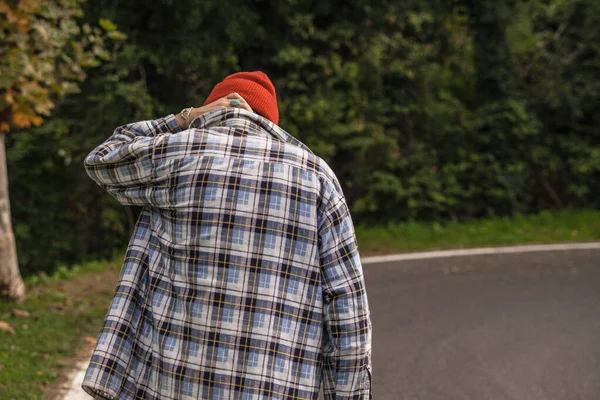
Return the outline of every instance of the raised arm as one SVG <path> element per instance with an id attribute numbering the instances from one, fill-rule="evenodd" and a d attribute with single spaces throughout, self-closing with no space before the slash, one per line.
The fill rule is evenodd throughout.
<path id="1" fill-rule="evenodd" d="M 86 157 L 84 164 L 87 172 L 90 177 L 119 201 L 126 205 L 145 205 L 153 203 L 152 195 L 154 187 L 160 180 L 160 175 L 154 157 L 155 150 L 163 141 L 165 135 L 178 133 L 182 130 L 174 115 L 155 120 L 143 121 L 121 126 L 103 143 L 97 147 Z"/>
<path id="2" fill-rule="evenodd" d="M 185 168 L 187 164 L 197 161 L 198 156 L 197 145 L 201 137 L 195 132 L 186 130 L 190 121 L 203 114 L 216 109 L 230 107 L 232 101 L 237 101 L 237 106 L 252 112 L 252 110 L 240 95 L 233 93 L 227 97 L 198 108 L 189 108 L 176 116 L 172 115 L 155 120 L 143 121 L 122 126 L 116 129 L 110 137 L 87 156 L 84 162 L 88 175 L 97 183 L 124 205 L 150 205 L 160 207 L 169 206 L 168 199 L 170 195 L 168 181 L 172 174 Z"/>

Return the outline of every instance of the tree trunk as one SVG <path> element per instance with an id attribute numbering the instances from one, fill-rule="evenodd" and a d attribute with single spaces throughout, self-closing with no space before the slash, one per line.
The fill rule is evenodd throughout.
<path id="1" fill-rule="evenodd" d="M 16 248 L 11 222 L 10 206 L 8 188 L 7 166 L 4 140 L 5 136 L 4 133 L 0 133 L 0 294 L 16 300 L 22 300 L 25 296 L 25 288 L 18 266 Z"/>

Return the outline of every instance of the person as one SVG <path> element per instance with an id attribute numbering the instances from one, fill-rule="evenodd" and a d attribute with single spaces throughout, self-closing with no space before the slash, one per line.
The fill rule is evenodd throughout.
<path id="1" fill-rule="evenodd" d="M 202 107 L 184 109 L 180 114 L 122 126 L 85 158 L 85 167 L 90 177 L 123 204 L 143 207 L 128 247 L 120 277 L 81 387 L 96 399 L 318 399 L 320 386 L 326 399 L 371 399 L 371 321 L 360 258 L 350 213 L 336 176 L 325 162 L 311 152 L 305 145 L 278 126 L 279 118 L 275 87 L 263 72 L 242 72 L 228 76 L 213 89 Z"/>

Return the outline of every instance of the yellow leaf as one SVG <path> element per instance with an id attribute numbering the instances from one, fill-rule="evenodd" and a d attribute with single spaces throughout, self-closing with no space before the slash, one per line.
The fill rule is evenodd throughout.
<path id="1" fill-rule="evenodd" d="M 18 31 L 22 33 L 27 33 L 30 29 L 29 22 L 27 19 L 23 18 L 19 20 L 17 26 Z"/>
<path id="2" fill-rule="evenodd" d="M 0 331 L 9 332 L 7 333 L 15 334 L 15 330 L 14 329 L 11 325 L 4 321 L 0 321 Z"/>
<path id="3" fill-rule="evenodd" d="M 83 342 L 88 345 L 92 346 L 96 345 L 97 341 L 97 339 L 93 337 L 88 336 L 84 336 L 82 339 Z"/>
<path id="4" fill-rule="evenodd" d="M 19 309 L 13 309 L 12 312 L 13 316 L 23 318 L 27 318 L 31 315 L 30 314 L 28 311 Z"/>
<path id="5" fill-rule="evenodd" d="M 13 90 L 8 89 L 5 94 L 5 101 L 9 104 L 13 104 L 14 102 L 14 97 L 12 91 Z"/>
<path id="6" fill-rule="evenodd" d="M 53 105 L 51 102 L 47 102 L 47 103 L 40 104 L 36 104 L 35 107 L 35 111 L 39 114 L 48 116 L 49 114 L 50 116 L 50 111 L 53 107 Z"/>
<path id="7" fill-rule="evenodd" d="M 49 36 L 48 30 L 44 24 L 38 22 L 34 25 L 34 29 L 39 33 L 43 40 L 48 40 Z"/>
<path id="8" fill-rule="evenodd" d="M 0 132 L 8 132 L 10 131 L 10 127 L 8 123 L 6 122 L 0 122 Z"/>
<path id="9" fill-rule="evenodd" d="M 107 35 L 110 39 L 117 41 L 119 41 L 127 39 L 127 35 L 121 32 L 117 31 L 110 31 L 112 32 L 108 32 Z"/>
<path id="10" fill-rule="evenodd" d="M 117 28 L 117 26 L 111 21 L 107 19 L 100 18 L 98 22 L 99 24 L 105 31 L 110 32 L 115 31 Z"/>
<path id="11" fill-rule="evenodd" d="M 30 118 L 26 115 L 20 112 L 15 112 L 17 113 L 13 113 L 12 118 L 13 122 L 16 127 L 23 128 L 29 127 L 31 126 L 31 122 Z"/>

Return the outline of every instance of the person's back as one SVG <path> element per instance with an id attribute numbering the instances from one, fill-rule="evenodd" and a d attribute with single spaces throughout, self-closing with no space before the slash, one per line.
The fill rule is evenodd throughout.
<path id="1" fill-rule="evenodd" d="M 96 397 L 114 399 L 317 399 L 321 381 L 327 398 L 361 399 L 370 397 L 370 320 L 361 266 L 350 216 L 338 180 L 326 164 L 301 143 L 264 118 L 242 109 L 220 108 L 198 116 L 185 131 L 178 131 L 174 116 L 120 127 L 112 137 L 89 155 L 85 162 L 90 176 L 124 204 L 144 206 L 128 250 L 118 287 L 84 381 L 84 389 Z"/>

